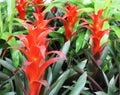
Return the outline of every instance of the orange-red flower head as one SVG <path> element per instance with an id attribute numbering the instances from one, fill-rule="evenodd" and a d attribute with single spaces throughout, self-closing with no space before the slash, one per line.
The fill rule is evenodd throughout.
<path id="1" fill-rule="evenodd" d="M 104 19 L 101 19 L 103 11 L 105 10 L 101 9 L 96 13 L 98 14 L 93 13 L 95 14 L 88 15 L 92 18 L 93 23 L 89 22 L 85 19 L 81 19 L 85 21 L 81 24 L 86 26 L 83 26 L 89 29 L 90 29 L 91 33 L 91 36 L 90 36 L 92 39 L 92 44 L 91 49 L 93 53 L 93 55 L 96 55 L 98 53 L 101 55 L 103 48 L 100 44 L 100 42 L 102 38 L 105 34 L 108 34 L 110 29 L 107 29 L 103 30 L 103 26 L 105 21 L 109 19 L 108 18 Z"/>
<path id="2" fill-rule="evenodd" d="M 19 14 L 19 18 L 24 20 L 26 15 L 26 7 L 27 1 L 25 0 L 16 0 L 17 3 L 16 8 L 17 9 Z"/>
<path id="3" fill-rule="evenodd" d="M 73 29 L 76 22 L 79 21 L 78 14 L 82 11 L 78 11 L 77 8 L 77 6 L 69 4 L 68 2 L 65 9 L 66 13 L 63 17 L 64 18 L 64 22 L 65 34 L 66 40 L 68 40 L 75 35 L 75 32 L 73 32 Z"/>
<path id="4" fill-rule="evenodd" d="M 23 34 L 18 36 L 18 37 L 23 43 L 23 47 L 21 48 L 17 47 L 17 49 L 21 50 L 25 55 L 28 60 L 28 62 L 24 62 L 24 64 L 22 68 L 26 75 L 27 76 L 30 88 L 29 95 L 39 95 L 42 84 L 41 85 L 41 80 L 44 80 L 44 72 L 49 65 L 51 65 L 51 64 L 61 60 L 66 59 L 65 55 L 62 52 L 58 51 L 53 51 L 47 52 L 47 49 L 49 41 L 47 38 L 47 36 L 52 30 L 52 28 L 50 28 L 46 25 L 51 21 L 49 20 L 44 20 L 44 14 L 40 13 L 42 14 L 35 13 L 34 14 L 36 21 L 37 22 L 32 22 L 33 25 L 27 23 L 23 24 L 23 25 L 27 27 L 28 31 L 28 34 L 26 35 Z M 47 60 L 44 58 L 50 54 L 51 54 L 54 53 L 60 56 L 58 57 L 54 57 Z"/>

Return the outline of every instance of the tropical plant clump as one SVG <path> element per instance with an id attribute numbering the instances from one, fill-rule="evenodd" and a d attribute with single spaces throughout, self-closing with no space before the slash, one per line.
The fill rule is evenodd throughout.
<path id="1" fill-rule="evenodd" d="M 0 61 L 0 94 L 3 95 L 120 95 L 120 90 L 119 86 L 120 82 L 120 49 L 119 51 L 120 43 L 120 0 L 62 0 L 2 0 L 0 3 Z"/>

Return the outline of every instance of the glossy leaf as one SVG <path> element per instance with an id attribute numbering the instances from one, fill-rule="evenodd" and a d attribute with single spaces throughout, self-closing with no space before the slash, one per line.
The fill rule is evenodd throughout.
<path id="1" fill-rule="evenodd" d="M 57 62 L 54 66 L 53 73 L 53 77 L 54 79 L 57 78 L 58 75 L 60 70 L 62 67 L 62 65 L 64 61 L 59 61 L 61 62 Z M 68 53 L 70 46 L 70 40 L 68 40 L 64 45 L 62 49 L 60 50 L 66 55 Z"/>
<path id="2" fill-rule="evenodd" d="M 90 31 L 88 30 L 87 30 L 84 36 L 83 45 L 82 43 L 82 48 L 84 48 L 84 47 L 87 43 L 87 42 L 90 38 L 89 39 L 90 35 Z"/>
<path id="3" fill-rule="evenodd" d="M 68 2 L 72 4 L 79 5 L 79 7 L 82 2 L 81 0 L 67 0 Z"/>
<path id="4" fill-rule="evenodd" d="M 79 95 L 83 89 L 86 83 L 87 75 L 87 73 L 85 71 L 79 78 L 75 84 L 73 88 L 70 93 L 70 95 Z"/>
<path id="5" fill-rule="evenodd" d="M 107 34 L 105 34 L 102 38 L 100 42 L 101 46 L 102 45 L 108 41 L 108 39 L 109 35 Z M 106 23 L 105 21 L 102 29 L 104 30 L 110 28 L 110 26 L 107 20 Z M 109 34 L 109 31 L 108 32 Z"/>
<path id="6" fill-rule="evenodd" d="M 0 78 L 1 80 L 5 80 L 9 78 L 9 75 L 6 74 L 0 71 Z"/>
<path id="7" fill-rule="evenodd" d="M 103 70 L 102 73 L 106 84 L 108 87 L 108 80 L 107 76 L 104 72 Z"/>
<path id="8" fill-rule="evenodd" d="M 3 32 L 3 23 L 2 16 L 1 7 L 0 9 L 0 31 Z"/>
<path id="9" fill-rule="evenodd" d="M 8 15 L 8 20 L 9 24 L 8 22 L 9 28 L 9 32 L 12 33 L 12 30 L 13 20 L 15 12 L 15 0 L 7 0 L 7 5 L 8 5 L 7 9 L 8 13 L 7 11 Z"/>
<path id="10" fill-rule="evenodd" d="M 7 92 L 9 93 L 4 93 L 4 95 L 15 95 L 17 93 L 13 92 Z"/>
<path id="11" fill-rule="evenodd" d="M 11 87 L 10 83 L 5 84 L 7 85 L 3 85 L 2 89 L 3 87 L 2 91 L 0 88 L 0 94 L 4 95 L 6 93 L 10 91 Z"/>
<path id="12" fill-rule="evenodd" d="M 81 93 L 85 95 L 93 95 L 93 93 L 91 92 L 88 91 L 90 90 L 83 90 Z"/>
<path id="13" fill-rule="evenodd" d="M 97 95 L 109 95 L 107 93 L 100 91 L 94 93 Z"/>
<path id="14" fill-rule="evenodd" d="M 120 28 L 117 26 L 112 26 L 110 27 L 114 30 L 112 31 L 115 31 L 116 35 L 120 38 Z"/>
<path id="15" fill-rule="evenodd" d="M 7 45 L 13 46 L 17 46 L 18 44 L 17 40 L 15 39 L 16 38 L 11 36 L 12 34 L 7 32 L 6 33 L 2 33 L 1 35 L 1 39 L 3 39 L 8 42 L 5 42 L 9 44 Z M 10 49 L 12 50 L 10 51 L 12 56 L 13 63 L 15 67 L 18 67 L 21 54 L 20 51 L 14 49 Z M 8 41 L 9 37 L 12 37 L 10 40 L 9 39 Z"/>
<path id="16" fill-rule="evenodd" d="M 79 68 L 83 70 L 85 67 L 87 63 L 87 60 L 84 60 L 80 62 L 77 66 Z"/>
<path id="17" fill-rule="evenodd" d="M 13 72 L 14 70 L 15 72 L 15 69 L 12 65 L 1 59 L 0 60 L 0 64 L 4 67 Z"/>
<path id="18" fill-rule="evenodd" d="M 108 95 L 114 95 L 115 91 L 117 90 L 115 84 L 115 80 L 113 76 L 109 83 L 108 88 Z"/>
<path id="19" fill-rule="evenodd" d="M 76 52 L 78 52 L 82 47 L 84 41 L 85 33 L 84 32 L 80 32 L 76 41 Z"/>
<path id="20" fill-rule="evenodd" d="M 52 83 L 53 78 L 53 74 L 51 73 L 53 73 L 51 68 L 50 66 L 47 70 L 47 81 L 50 86 Z M 49 91 L 50 87 L 46 87 L 44 91 L 43 90 L 43 95 L 44 95 Z"/>
<path id="21" fill-rule="evenodd" d="M 49 95 L 58 95 L 58 93 L 59 89 L 60 89 L 67 78 L 67 77 L 69 74 L 70 70 L 68 70 L 64 72 L 55 83 L 51 86 L 50 90 Z"/>
<path id="22" fill-rule="evenodd" d="M 50 66 L 48 69 L 48 73 L 47 80 L 49 84 L 49 86 L 52 82 L 53 77 L 52 72 L 52 70 Z"/>

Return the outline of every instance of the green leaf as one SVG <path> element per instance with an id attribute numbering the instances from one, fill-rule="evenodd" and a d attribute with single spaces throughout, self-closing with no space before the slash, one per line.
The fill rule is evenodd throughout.
<path id="1" fill-rule="evenodd" d="M 89 29 L 88 28 L 85 34 L 84 39 L 82 46 L 83 49 L 89 39 L 90 33 Z"/>
<path id="2" fill-rule="evenodd" d="M 0 56 L 1 56 L 3 49 L 0 49 Z"/>
<path id="3" fill-rule="evenodd" d="M 7 91 L 8 92 L 9 92 L 11 88 L 11 87 L 10 83 L 6 83 L 8 84 L 3 85 L 1 89 L 0 90 L 0 95 L 5 95 Z"/>
<path id="4" fill-rule="evenodd" d="M 111 4 L 111 0 L 94 0 L 94 8 L 96 13 L 99 9 L 104 9 L 109 8 Z"/>
<path id="5" fill-rule="evenodd" d="M 94 3 L 95 12 L 96 14 L 98 10 L 102 8 L 104 8 L 105 4 L 105 0 L 94 0 L 95 5 Z"/>
<path id="6" fill-rule="evenodd" d="M 88 90 L 83 90 L 81 93 L 84 95 L 94 95 Z"/>
<path id="7" fill-rule="evenodd" d="M 63 34 L 65 30 L 64 27 L 60 27 L 57 31 L 59 33 Z"/>
<path id="8" fill-rule="evenodd" d="M 108 95 L 114 95 L 114 94 L 117 89 L 115 85 L 115 81 L 114 76 L 110 81 L 108 87 Z"/>
<path id="9" fill-rule="evenodd" d="M 102 45 L 108 41 L 108 39 L 109 35 L 107 34 L 105 34 L 102 38 L 100 42 L 101 46 Z M 108 29 L 110 26 L 108 22 L 109 21 L 106 21 L 103 26 L 103 30 Z"/>
<path id="10" fill-rule="evenodd" d="M 87 75 L 87 73 L 85 71 L 79 78 L 75 84 L 75 85 L 70 93 L 70 95 L 80 95 L 80 94 L 84 87 L 86 83 Z"/>
<path id="11" fill-rule="evenodd" d="M 89 8 L 83 8 L 79 9 L 82 10 L 86 12 L 93 12 L 93 8 L 87 7 Z"/>
<path id="12" fill-rule="evenodd" d="M 109 46 L 105 46 L 105 47 L 100 58 L 101 60 L 105 60 L 106 56 L 107 57 L 109 49 Z"/>
<path id="13" fill-rule="evenodd" d="M 13 62 L 14 67 L 18 67 L 18 66 L 20 62 L 19 63 L 20 59 L 19 61 L 21 55 L 20 51 L 15 49 L 11 49 L 12 60 Z M 22 63 L 21 62 L 21 64 L 22 64 Z"/>
<path id="14" fill-rule="evenodd" d="M 10 50 L 12 57 L 13 65 L 16 67 L 18 67 L 19 63 L 19 60 L 21 56 L 22 56 L 20 51 L 15 49 L 10 49 Z M 12 37 L 12 40 L 11 38 L 7 43 L 11 46 L 18 46 L 18 43 L 16 39 L 14 38 L 16 37 Z M 4 39 L 6 42 L 10 36 L 12 36 L 12 34 L 8 32 L 4 32 L 6 33 L 1 33 L 1 39 Z M 22 64 L 22 63 L 21 62 L 21 64 Z"/>
<path id="15" fill-rule="evenodd" d="M 81 0 L 65 0 L 68 1 L 70 4 L 81 5 Z"/>
<path id="16" fill-rule="evenodd" d="M 61 62 L 57 62 L 54 66 L 53 73 L 53 79 L 57 78 L 57 77 L 59 74 L 59 72 L 62 66 L 64 61 L 59 61 Z M 61 51 L 66 55 L 69 50 L 70 46 L 70 40 L 68 40 L 64 45 Z"/>
<path id="17" fill-rule="evenodd" d="M 51 86 L 50 90 L 49 95 L 58 95 L 58 92 L 67 78 L 67 77 L 69 74 L 70 70 L 68 70 L 64 72 L 52 86 Z"/>
<path id="18" fill-rule="evenodd" d="M 24 91 L 23 90 L 24 89 L 25 91 L 28 91 L 29 88 L 27 83 L 29 82 L 27 80 L 25 77 L 22 76 L 22 74 L 17 74 L 15 75 L 15 79 L 14 82 L 15 82 L 15 88 L 17 89 L 15 91 L 16 91 L 16 95 L 24 95 Z M 22 87 L 22 86 L 24 86 Z M 28 88 L 26 89 L 26 88 Z M 23 87 L 24 87 L 24 88 Z"/>
<path id="19" fill-rule="evenodd" d="M 80 70 L 84 70 L 85 67 L 87 62 L 87 59 L 82 61 L 76 64 L 78 65 L 74 67 Z M 71 70 L 68 77 L 72 77 L 74 75 L 78 73 L 75 71 L 76 70 L 71 69 Z M 77 60 L 76 59 L 76 61 L 77 61 Z"/>
<path id="20" fill-rule="evenodd" d="M 115 32 L 118 37 L 120 37 L 120 28 L 117 26 L 112 26 L 110 27 L 114 30 L 112 31 L 116 31 Z"/>
<path id="21" fill-rule="evenodd" d="M 108 65 L 106 63 L 105 65 L 102 69 L 105 73 L 108 69 L 109 71 Z"/>
<path id="22" fill-rule="evenodd" d="M 67 95 L 67 94 L 69 91 L 69 89 L 67 89 L 60 95 Z"/>
<path id="23" fill-rule="evenodd" d="M 0 80 L 5 80 L 9 78 L 10 77 L 6 74 L 0 71 Z"/>
<path id="24" fill-rule="evenodd" d="M 108 87 L 108 80 L 107 75 L 103 72 L 105 71 L 102 71 L 104 79 Z"/>
<path id="25" fill-rule="evenodd" d="M 12 34 L 8 32 L 4 32 L 6 33 L 0 33 L 1 37 L 1 39 L 5 40 L 6 42 L 10 36 L 12 36 Z M 18 44 L 15 38 L 15 37 L 11 37 L 13 38 L 9 40 L 8 43 L 10 46 L 17 46 Z"/>
<path id="26" fill-rule="evenodd" d="M 28 30 L 22 30 L 20 31 L 16 31 L 13 33 L 12 33 L 14 36 L 22 34 L 27 34 L 28 32 Z"/>
<path id="27" fill-rule="evenodd" d="M 50 66 L 48 69 L 47 80 L 50 86 L 50 83 L 51 85 L 53 75 L 52 74 L 52 70 Z"/>
<path id="28" fill-rule="evenodd" d="M 109 95 L 107 93 L 100 91 L 94 93 L 97 95 Z"/>
<path id="29" fill-rule="evenodd" d="M 80 1 L 85 5 L 87 5 L 93 2 L 91 1 L 93 0 L 78 0 Z"/>
<path id="30" fill-rule="evenodd" d="M 82 61 L 76 66 L 79 68 L 83 70 L 85 68 L 87 61 L 87 59 Z"/>
<path id="31" fill-rule="evenodd" d="M 3 32 L 3 22 L 2 17 L 1 6 L 0 7 L 0 32 Z"/>
<path id="32" fill-rule="evenodd" d="M 108 7 L 110 7 L 111 1 L 112 0 L 105 0 L 104 9 Z"/>
<path id="33" fill-rule="evenodd" d="M 76 41 L 76 52 L 78 52 L 81 48 L 84 40 L 84 36 L 85 36 L 84 32 L 80 32 Z"/>
<path id="34" fill-rule="evenodd" d="M 120 21 L 120 12 L 118 10 L 114 15 L 114 17 L 116 20 Z"/>
<path id="35" fill-rule="evenodd" d="M 48 34 L 50 35 L 48 36 L 54 37 L 52 38 L 56 38 L 62 42 L 64 42 L 64 39 L 62 34 L 57 32 L 52 32 Z"/>
<path id="36" fill-rule="evenodd" d="M 12 33 L 12 27 L 13 21 L 15 10 L 15 0 L 7 0 L 7 6 L 8 4 L 7 9 L 8 17 L 8 21 L 9 23 L 8 22 L 9 28 L 9 32 Z"/>
<path id="37" fill-rule="evenodd" d="M 12 65 L 1 59 L 0 60 L 0 64 L 4 67 L 11 71 L 11 72 L 15 71 L 15 69 Z"/>
<path id="38" fill-rule="evenodd" d="M 52 70 L 50 66 L 47 71 L 47 81 L 49 85 L 51 85 L 53 77 L 52 72 Z M 42 95 L 46 95 L 46 94 L 49 90 L 49 88 L 47 86 L 44 90 Z"/>
<path id="39" fill-rule="evenodd" d="M 2 94 L 4 95 L 16 95 L 16 93 L 14 92 L 8 92 L 6 93 Z"/>

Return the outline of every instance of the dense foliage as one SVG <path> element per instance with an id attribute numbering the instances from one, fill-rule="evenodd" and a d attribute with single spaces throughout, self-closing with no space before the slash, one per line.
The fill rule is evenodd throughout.
<path id="1" fill-rule="evenodd" d="M 0 95 L 120 95 L 120 90 L 119 86 L 120 82 L 120 27 L 120 0 L 4 0 L 0 2 Z"/>

